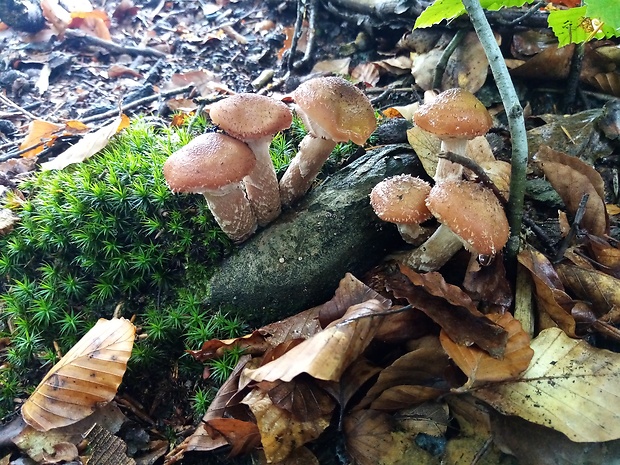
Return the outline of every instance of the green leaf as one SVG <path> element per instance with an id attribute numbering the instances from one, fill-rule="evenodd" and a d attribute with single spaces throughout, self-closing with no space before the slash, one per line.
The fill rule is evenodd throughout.
<path id="1" fill-rule="evenodd" d="M 587 15 L 586 6 L 561 10 L 556 10 L 550 11 L 548 18 L 548 23 L 551 28 L 558 39 L 560 47 L 573 43 L 581 43 L 593 39 L 600 39 L 612 37 L 618 35 L 617 31 L 607 24 L 602 24 L 601 28 L 597 30 L 598 25 Z"/>
<path id="2" fill-rule="evenodd" d="M 617 0 L 585 0 L 584 4 L 586 7 L 586 13 L 588 17 L 598 19 L 611 29 L 613 29 L 616 35 L 620 35 L 620 7 L 619 9 Z"/>
<path id="3" fill-rule="evenodd" d="M 437 0 L 425 9 L 417 19 L 413 28 L 422 28 L 429 27 L 444 20 L 450 20 L 460 16 L 466 12 L 461 0 Z M 481 6 L 488 11 L 493 11 L 508 7 L 518 7 L 535 2 L 537 0 L 481 0 Z"/>
<path id="4" fill-rule="evenodd" d="M 443 20 L 449 20 L 457 17 L 466 12 L 461 0 L 437 0 L 423 11 L 417 19 L 414 25 L 414 28 L 424 28 L 429 27 L 442 21 Z"/>

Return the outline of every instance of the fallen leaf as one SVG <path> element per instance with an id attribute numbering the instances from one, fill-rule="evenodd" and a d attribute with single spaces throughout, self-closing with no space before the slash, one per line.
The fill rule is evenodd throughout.
<path id="1" fill-rule="evenodd" d="M 440 334 L 440 343 L 450 357 L 469 379 L 462 389 L 468 389 L 489 382 L 498 382 L 516 378 L 527 368 L 534 353 L 530 346 L 530 339 L 528 335 L 522 328 L 520 323 L 509 312 L 502 314 L 492 314 L 486 316 L 504 328 L 509 333 L 503 359 L 499 360 L 490 356 L 485 352 L 475 347 L 468 347 L 457 344 L 449 338 L 443 330 Z"/>
<path id="2" fill-rule="evenodd" d="M 541 332 L 532 342 L 531 346 L 534 351 L 534 356 L 527 370 L 516 380 L 495 384 L 472 391 L 473 395 L 487 402 L 503 414 L 516 415 L 531 422 L 550 427 L 565 434 L 574 442 L 599 442 L 620 439 L 620 374 L 617 369 L 620 364 L 620 354 L 589 346 L 586 342 L 569 338 L 560 328 L 549 328 Z"/>
<path id="3" fill-rule="evenodd" d="M 423 434 L 435 437 L 443 437 L 447 431 L 451 418 L 448 406 L 442 402 L 428 401 L 410 408 L 400 410 L 394 415 L 394 419 L 398 422 L 398 426 L 410 433 L 419 434 Z"/>
<path id="4" fill-rule="evenodd" d="M 479 90 L 487 79 L 488 71 L 488 60 L 478 37 L 474 31 L 469 31 L 462 40 L 448 61 L 441 83 L 441 90 L 459 87 L 475 93 Z M 496 43 L 501 44 L 501 35 L 495 34 Z"/>
<path id="5" fill-rule="evenodd" d="M 206 421 L 207 428 L 213 429 L 220 435 L 225 438 L 227 443 L 231 445 L 231 449 L 229 456 L 233 457 L 250 453 L 260 445 L 260 436 L 257 425 L 252 422 L 239 420 L 232 418 L 215 418 Z"/>
<path id="6" fill-rule="evenodd" d="M 575 337 L 576 324 L 574 319 L 571 315 L 571 310 L 574 305 L 574 301 L 565 291 L 557 272 L 549 261 L 544 255 L 530 247 L 527 247 L 518 254 L 518 261 L 530 271 L 536 290 L 535 295 L 540 319 L 541 316 L 546 315 L 552 324 L 558 326 L 570 336 Z M 548 325 L 543 325 L 542 329 L 552 327 Z"/>
<path id="7" fill-rule="evenodd" d="M 97 408 L 113 399 L 120 384 L 132 350 L 135 334 L 135 327 L 130 321 L 123 318 L 115 318 L 110 320 L 100 319 L 67 353 L 57 364 L 52 367 L 22 407 L 22 416 L 27 423 L 39 431 L 47 431 L 74 423 L 93 413 Z"/>
<path id="8" fill-rule="evenodd" d="M 588 235 L 586 244 L 597 263 L 609 274 L 617 278 L 620 278 L 620 248 L 611 246 L 605 239 L 590 235 Z"/>
<path id="9" fill-rule="evenodd" d="M 254 355 L 259 354 L 263 354 L 266 350 L 273 346 L 266 342 L 264 336 L 259 331 L 255 331 L 250 334 L 241 337 L 225 340 L 213 339 L 204 342 L 199 350 L 189 350 L 188 353 L 192 355 L 195 359 L 202 362 L 222 357 L 228 351 L 233 348 L 242 349 L 244 354 Z"/>
<path id="10" fill-rule="evenodd" d="M 268 462 L 265 456 L 259 450 L 259 465 L 265 465 L 268 463 L 271 465 L 320 465 L 320 463 L 316 456 L 306 447 L 300 447 L 291 452 L 291 454 L 285 459 L 281 461 L 275 462 Z"/>
<path id="11" fill-rule="evenodd" d="M 336 59 L 319 61 L 312 67 L 311 73 L 328 73 L 337 75 L 348 76 L 351 58 L 347 57 L 347 58 Z"/>
<path id="12" fill-rule="evenodd" d="M 228 441 L 221 435 L 215 435 L 212 430 L 206 429 L 207 422 L 212 419 L 223 418 L 227 406 L 232 397 L 238 393 L 238 388 L 240 373 L 252 357 L 248 355 L 243 355 L 229 377 L 220 388 L 216 395 L 195 431 L 188 439 L 186 446 L 186 451 L 207 451 L 217 449 L 228 444 Z"/>
<path id="13" fill-rule="evenodd" d="M 386 279 L 386 284 L 396 297 L 405 298 L 412 306 L 422 311 L 446 331 L 450 337 L 459 344 L 468 345 L 474 344 L 496 357 L 502 357 L 507 339 L 507 334 L 505 330 L 492 322 L 477 310 L 469 297 L 459 288 L 453 285 L 447 284 L 439 273 L 435 272 L 420 274 L 404 266 L 400 266 L 400 272 L 393 272 L 391 276 Z"/>
<path id="14" fill-rule="evenodd" d="M 279 408 L 273 404 L 267 393 L 257 389 L 252 391 L 241 401 L 248 406 L 256 419 L 264 452 L 268 462 L 276 462 L 286 459 L 294 450 L 316 438 L 329 426 L 331 414 L 325 415 L 312 420 L 304 421 L 295 420 L 291 414 L 285 410 Z"/>
<path id="15" fill-rule="evenodd" d="M 85 135 L 80 141 L 62 153 L 52 160 L 41 164 L 41 170 L 48 170 L 63 169 L 71 164 L 80 163 L 94 155 L 107 146 L 111 138 L 124 127 L 128 126 L 128 118 L 124 115 L 116 118 L 110 123 L 96 131 Z"/>
<path id="16" fill-rule="evenodd" d="M 45 148 L 51 146 L 54 140 L 62 130 L 64 126 L 40 120 L 34 120 L 29 124 L 27 134 L 24 140 L 20 145 L 20 150 L 24 150 L 32 147 L 32 149 L 22 154 L 23 157 L 34 157 Z"/>
<path id="17" fill-rule="evenodd" d="M 432 178 L 434 177 L 439 157 L 441 142 L 438 137 L 416 126 L 413 127 L 407 130 L 407 137 L 408 141 L 418 156 L 426 173 Z"/>
<path id="18" fill-rule="evenodd" d="M 416 433 L 403 430 L 398 428 L 398 422 L 389 414 L 372 410 L 360 410 L 347 415 L 344 419 L 343 426 L 347 449 L 357 465 L 390 465 L 439 463 L 439 461 L 430 461 L 430 454 L 416 447 L 413 440 Z"/>
<path id="19" fill-rule="evenodd" d="M 350 273 L 346 273 L 344 278 L 341 279 L 332 299 L 323 304 L 316 307 L 319 312 L 319 320 L 323 328 L 332 322 L 343 317 L 346 312 L 351 306 L 365 302 L 371 299 L 378 300 L 383 305 L 387 307 L 391 306 L 391 301 L 378 293 L 360 281 Z"/>
<path id="20" fill-rule="evenodd" d="M 351 71 L 351 77 L 354 82 L 361 82 L 367 85 L 374 86 L 379 82 L 380 76 L 379 67 L 372 63 L 367 62 L 365 63 L 361 63 L 354 67 Z"/>
<path id="21" fill-rule="evenodd" d="M 384 392 L 397 388 L 403 391 L 407 391 L 401 386 L 417 386 L 430 387 L 436 390 L 448 390 L 445 381 L 445 373 L 449 366 L 448 356 L 440 345 L 436 336 L 431 335 L 413 341 L 408 345 L 409 351 L 398 358 L 380 372 L 376 381 L 356 406 L 356 409 L 366 408 L 377 400 L 384 410 L 387 402 L 395 404 L 394 396 L 397 392 L 390 392 L 382 401 L 378 400 Z M 427 394 L 419 390 L 423 395 L 419 401 L 411 397 L 412 390 L 408 390 L 399 402 L 410 402 L 407 406 L 415 405 L 426 400 Z"/>
<path id="22" fill-rule="evenodd" d="M 373 364 L 361 356 L 353 362 L 342 375 L 339 382 L 325 382 L 320 385 L 339 403 L 341 416 L 343 414 L 349 402 L 354 396 L 368 381 L 381 372 L 382 368 Z"/>
<path id="23" fill-rule="evenodd" d="M 605 208 L 604 197 L 604 183 L 600 175 L 589 165 L 577 158 L 551 149 L 547 146 L 541 146 L 533 158 L 541 166 L 546 177 L 562 199 L 569 213 L 575 214 L 584 195 L 589 195 L 581 225 L 592 234 L 601 236 L 608 231 L 609 221 Z"/>
<path id="24" fill-rule="evenodd" d="M 597 317 L 601 317 L 615 307 L 620 307 L 620 279 L 614 277 L 600 271 L 587 269 L 568 264 L 560 264 L 555 267 L 564 285 L 578 298 L 590 303 L 592 309 Z"/>
<path id="25" fill-rule="evenodd" d="M 344 371 L 363 351 L 370 343 L 376 331 L 381 318 L 380 314 L 388 308 L 376 300 L 372 299 L 364 303 L 352 306 L 341 320 L 336 320 L 325 329 L 288 351 L 281 357 L 253 370 L 246 370 L 245 375 L 256 381 L 289 381 L 301 373 L 307 373 L 317 379 L 335 381 L 339 380 Z"/>
<path id="26" fill-rule="evenodd" d="M 257 388 L 267 393 L 274 405 L 290 413 L 293 419 L 300 421 L 311 421 L 323 416 L 330 415 L 335 407 L 334 399 L 309 378 L 296 377 L 293 381 L 287 382 L 280 381 L 270 382 L 262 382 L 257 385 Z"/>

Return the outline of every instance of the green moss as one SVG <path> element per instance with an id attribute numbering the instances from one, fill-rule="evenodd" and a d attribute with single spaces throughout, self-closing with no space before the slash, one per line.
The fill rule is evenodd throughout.
<path id="1" fill-rule="evenodd" d="M 186 349 L 197 349 L 206 338 L 238 335 L 242 323 L 203 306 L 206 282 L 214 267 L 233 246 L 218 227 L 201 196 L 173 195 L 167 187 L 162 172 L 163 163 L 169 155 L 204 129 L 204 120 L 194 122 L 195 131 L 164 128 L 141 119 L 114 139 L 108 148 L 85 162 L 60 171 L 37 172 L 19 186 L 20 195 L 7 200 L 19 220 L 14 230 L 0 240 L 0 337 L 6 336 L 11 341 L 0 361 L 0 418 L 12 410 L 14 398 L 35 386 L 42 375 L 57 360 L 54 341 L 65 354 L 99 318 L 110 318 L 118 306 L 125 317 L 134 317 L 141 334 L 130 360 L 129 376 L 132 381 L 144 382 L 165 372 L 171 373 Z"/>

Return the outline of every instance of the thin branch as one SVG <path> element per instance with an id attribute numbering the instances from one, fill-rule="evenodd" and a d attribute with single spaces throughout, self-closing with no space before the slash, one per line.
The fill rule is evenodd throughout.
<path id="1" fill-rule="evenodd" d="M 34 120 L 41 119 L 27 110 L 21 107 L 15 103 L 5 95 L 4 94 L 0 92 L 0 101 L 1 101 L 7 105 L 17 110 L 31 119 Z"/>
<path id="2" fill-rule="evenodd" d="M 507 215 L 511 231 L 510 237 L 506 249 L 507 270 L 512 273 L 516 268 L 516 258 L 519 250 L 525 191 L 526 171 L 528 159 L 528 145 L 522 107 L 520 103 L 501 52 L 489 23 L 481 6 L 479 0 L 463 0 L 463 3 L 486 54 L 494 78 L 507 115 L 512 145 L 510 195 L 507 211 Z"/>
<path id="3" fill-rule="evenodd" d="M 467 32 L 466 29 L 458 29 L 444 50 L 438 62 L 434 73 L 432 87 L 438 90 L 441 86 L 442 81 L 449 59 L 460 44 L 464 38 Z"/>
<path id="4" fill-rule="evenodd" d="M 94 36 L 91 36 L 79 30 L 67 29 L 65 32 L 65 37 L 72 39 L 79 39 L 90 45 L 101 47 L 112 53 L 119 54 L 127 54 L 133 56 L 137 56 L 141 55 L 152 56 L 160 58 L 164 58 L 168 55 L 160 51 L 149 47 L 143 47 L 123 46 L 110 41 L 104 40 Z"/>

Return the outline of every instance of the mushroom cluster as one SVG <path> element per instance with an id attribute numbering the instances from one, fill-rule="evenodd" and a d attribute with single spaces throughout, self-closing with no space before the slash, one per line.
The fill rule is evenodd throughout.
<path id="1" fill-rule="evenodd" d="M 337 143 L 351 141 L 362 146 L 376 127 L 374 111 L 367 96 L 345 79 L 334 77 L 322 77 L 310 80 L 300 85 L 291 95 L 297 111 L 308 131 L 282 179 L 278 181 L 269 152 L 269 146 L 275 134 L 290 127 L 293 113 L 283 102 L 262 95 L 243 93 L 230 96 L 212 105 L 210 111 L 210 118 L 224 133 L 203 134 L 171 155 L 164 166 L 164 174 L 172 192 L 199 193 L 204 195 L 215 218 L 222 229 L 234 242 L 242 242 L 251 236 L 259 226 L 264 227 L 280 215 L 282 206 L 289 206 L 305 194 Z"/>
<path id="2" fill-rule="evenodd" d="M 490 190 L 478 183 L 463 179 L 463 166 L 440 157 L 434 177 L 435 185 L 429 189 L 424 181 L 420 181 L 417 195 L 409 193 L 405 197 L 399 189 L 395 189 L 395 204 L 402 211 L 404 199 L 411 199 L 411 216 L 416 216 L 420 208 L 419 197 L 424 197 L 424 202 L 430 216 L 436 217 L 440 224 L 433 234 L 419 247 L 413 250 L 405 259 L 406 265 L 421 271 L 432 271 L 442 266 L 464 245 L 467 250 L 477 253 L 481 263 L 486 264 L 503 248 L 509 238 L 509 228 L 507 219 L 501 203 Z M 471 93 L 462 89 L 450 89 L 443 92 L 430 102 L 422 105 L 414 115 L 414 121 L 420 128 L 437 136 L 441 141 L 441 151 L 467 156 L 466 148 L 469 141 L 478 136 L 486 134 L 492 125 L 492 119 L 483 104 Z M 374 198 L 393 184 L 390 180 L 385 180 L 374 188 L 371 194 L 371 204 L 380 218 L 399 223 L 397 219 L 387 219 L 377 207 Z M 410 241 L 410 234 L 403 234 L 403 228 L 399 224 L 399 229 L 405 240 Z"/>

